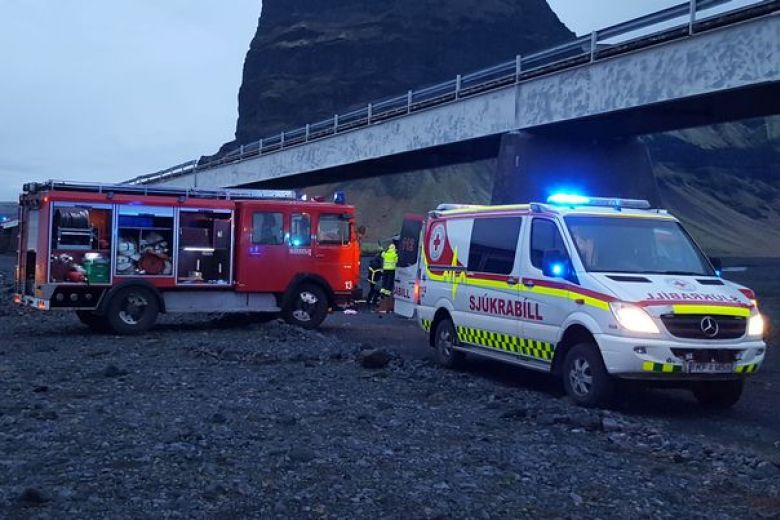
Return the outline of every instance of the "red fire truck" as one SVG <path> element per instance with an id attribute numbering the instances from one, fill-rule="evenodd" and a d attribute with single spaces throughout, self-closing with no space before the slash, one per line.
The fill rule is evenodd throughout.
<path id="1" fill-rule="evenodd" d="M 312 329 L 320 325 L 330 309 L 350 302 L 359 282 L 359 246 L 356 235 L 354 207 L 344 204 L 342 195 L 333 203 L 297 200 L 294 192 L 250 190 L 199 191 L 124 185 L 90 185 L 52 181 L 25 185 L 20 200 L 20 225 L 15 303 L 43 310 L 72 310 L 91 328 L 124 334 L 141 333 L 154 325 L 159 313 L 188 312 L 263 313 L 260 318 L 281 314 L 288 322 Z"/>

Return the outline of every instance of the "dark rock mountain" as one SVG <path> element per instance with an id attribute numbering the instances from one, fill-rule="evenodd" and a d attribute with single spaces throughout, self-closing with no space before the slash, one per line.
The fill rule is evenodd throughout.
<path id="1" fill-rule="evenodd" d="M 223 146 L 222 151 L 360 107 L 369 102 L 437 82 L 563 42 L 574 36 L 560 21 L 544 0 L 340 0 L 336 3 L 311 0 L 264 0 L 259 26 L 246 57 L 235 141 Z M 761 119 L 647 137 L 664 204 L 686 222 L 702 245 L 714 253 L 727 255 L 780 256 L 780 119 Z M 475 163 L 317 187 L 311 191 L 346 190 L 349 200 L 358 207 L 358 217 L 368 226 L 370 239 L 394 234 L 405 211 L 424 212 L 442 201 L 489 204 L 493 186 L 496 161 L 481 161 Z"/>
<path id="2" fill-rule="evenodd" d="M 543 0 L 340 0 L 336 3 L 313 0 L 264 0 L 259 26 L 246 57 L 243 80 L 239 95 L 239 117 L 235 139 L 241 144 L 330 117 L 335 113 L 385 97 L 398 95 L 410 89 L 454 78 L 457 74 L 479 69 L 512 58 L 519 53 L 527 53 L 552 46 L 574 37 Z"/>

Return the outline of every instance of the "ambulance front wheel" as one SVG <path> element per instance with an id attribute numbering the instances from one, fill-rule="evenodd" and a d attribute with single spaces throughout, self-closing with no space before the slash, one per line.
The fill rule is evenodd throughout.
<path id="1" fill-rule="evenodd" d="M 567 395 L 578 405 L 585 407 L 600 407 L 608 405 L 613 397 L 614 387 L 614 382 L 605 367 L 602 359 L 595 345 L 587 343 L 583 343 L 573 346 L 564 359 L 563 372 L 563 382 Z"/>
<path id="2" fill-rule="evenodd" d="M 699 404 L 705 407 L 715 409 L 726 409 L 736 404 L 741 397 L 744 385 L 743 380 L 718 381 L 706 381 L 694 383 L 692 390 Z"/>
<path id="3" fill-rule="evenodd" d="M 463 352 L 456 350 L 457 342 L 457 334 L 453 322 L 448 318 L 441 320 L 436 327 L 435 338 L 435 347 L 437 359 L 440 365 L 446 368 L 455 368 L 461 364 L 465 358 Z"/>
<path id="4" fill-rule="evenodd" d="M 283 311 L 283 317 L 287 323 L 307 329 L 316 329 L 325 319 L 328 312 L 329 306 L 326 294 L 320 287 L 312 284 L 305 284 L 296 289 L 290 301 Z"/>
<path id="5" fill-rule="evenodd" d="M 156 322 L 159 312 L 159 303 L 157 297 L 148 289 L 141 287 L 129 287 L 121 290 L 110 299 L 106 311 L 106 318 L 111 329 L 117 334 L 126 335 L 139 334 L 147 331 L 153 327 Z"/>

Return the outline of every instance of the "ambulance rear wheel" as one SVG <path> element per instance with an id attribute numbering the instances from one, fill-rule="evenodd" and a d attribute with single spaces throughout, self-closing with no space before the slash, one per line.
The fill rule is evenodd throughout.
<path id="1" fill-rule="evenodd" d="M 743 380 L 722 381 L 708 381 L 695 383 L 692 389 L 695 397 L 701 406 L 714 409 L 726 409 L 736 404 L 741 397 L 744 385 Z"/>
<path id="2" fill-rule="evenodd" d="M 307 329 L 316 329 L 326 318 L 329 306 L 326 294 L 320 287 L 312 284 L 305 284 L 295 290 L 293 296 L 283 312 L 283 317 L 287 323 Z"/>
<path id="3" fill-rule="evenodd" d="M 435 347 L 437 359 L 440 365 L 446 368 L 455 368 L 463 363 L 465 356 L 463 352 L 456 350 L 458 344 L 456 331 L 453 322 L 448 318 L 440 321 L 437 326 L 435 336 Z"/>
<path id="4" fill-rule="evenodd" d="M 141 287 L 129 287 L 121 290 L 109 300 L 106 312 L 106 317 L 111 328 L 116 334 L 127 335 L 140 334 L 152 328 L 156 322 L 159 312 L 159 305 L 156 295 L 148 289 Z"/>
<path id="5" fill-rule="evenodd" d="M 614 382 L 605 367 L 602 359 L 595 345 L 587 343 L 583 343 L 573 346 L 564 359 L 563 372 L 563 382 L 567 395 L 578 405 L 585 407 L 602 407 L 610 404 L 614 391 Z"/>
<path id="6" fill-rule="evenodd" d="M 93 311 L 81 310 L 76 311 L 77 316 L 81 323 L 87 326 L 95 332 L 109 332 L 109 326 L 105 317 L 95 314 Z"/>

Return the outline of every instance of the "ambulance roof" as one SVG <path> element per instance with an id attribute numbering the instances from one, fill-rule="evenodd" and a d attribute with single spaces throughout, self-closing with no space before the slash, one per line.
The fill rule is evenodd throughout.
<path id="1" fill-rule="evenodd" d="M 581 216 L 598 216 L 619 217 L 650 218 L 666 220 L 677 220 L 665 210 L 659 209 L 652 209 L 650 203 L 644 200 L 588 197 L 563 195 L 565 196 L 551 196 L 546 203 L 533 202 L 526 204 L 502 205 L 467 205 L 441 204 L 433 214 L 438 217 L 465 216 L 473 216 L 489 214 L 540 214 L 564 216 L 574 215 Z"/>

